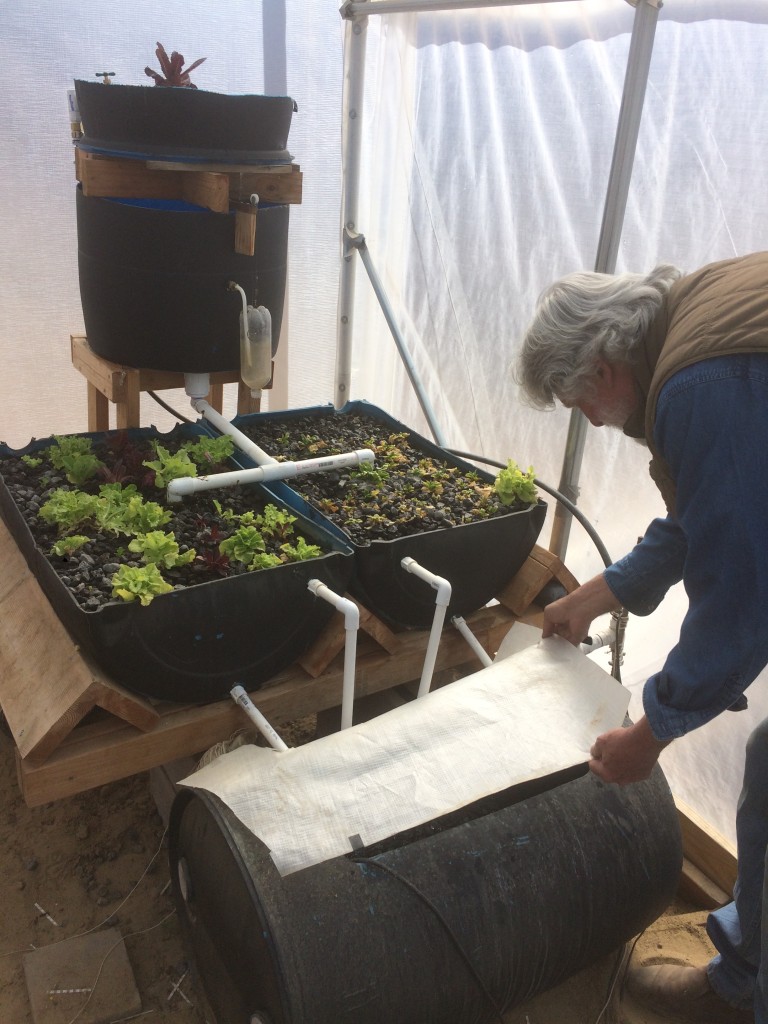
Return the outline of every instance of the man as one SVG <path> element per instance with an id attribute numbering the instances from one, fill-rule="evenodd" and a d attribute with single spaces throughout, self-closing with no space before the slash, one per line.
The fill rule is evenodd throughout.
<path id="1" fill-rule="evenodd" d="M 620 606 L 636 614 L 650 614 L 673 583 L 683 580 L 690 603 L 677 644 L 643 689 L 644 716 L 631 726 L 598 736 L 592 748 L 589 768 L 603 780 L 623 785 L 646 778 L 666 745 L 724 712 L 746 706 L 744 691 L 768 662 L 768 252 L 711 264 L 687 276 L 666 264 L 645 275 L 573 274 L 553 284 L 541 297 L 523 345 L 517 378 L 536 406 L 579 408 L 594 426 L 610 425 L 646 442 L 652 454 L 650 471 L 664 498 L 668 516 L 653 520 L 641 542 L 625 557 L 572 593 L 545 608 L 544 636 L 558 633 L 575 644 L 584 638 L 594 617 Z M 667 965 L 634 969 L 628 979 L 629 990 L 672 1020 L 768 1023 L 768 719 L 754 729 L 747 746 L 743 789 L 737 811 L 738 878 L 733 903 L 710 914 L 706 928 L 719 954 L 702 968 Z"/>

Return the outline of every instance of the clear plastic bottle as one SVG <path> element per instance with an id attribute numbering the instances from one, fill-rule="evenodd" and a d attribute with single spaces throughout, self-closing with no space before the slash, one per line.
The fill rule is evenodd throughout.
<path id="1" fill-rule="evenodd" d="M 255 307 L 248 305 L 247 310 L 247 326 L 244 322 L 243 314 L 240 315 L 240 328 L 241 378 L 253 392 L 258 392 L 270 382 L 272 374 L 272 343 L 271 314 L 265 306 Z"/>

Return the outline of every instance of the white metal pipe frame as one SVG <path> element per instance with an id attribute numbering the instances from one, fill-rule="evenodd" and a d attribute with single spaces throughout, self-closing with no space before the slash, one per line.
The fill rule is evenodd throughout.
<path id="1" fill-rule="evenodd" d="M 346 0 L 339 13 L 347 21 L 344 50 L 342 213 L 341 233 L 343 252 L 339 291 L 334 405 L 339 408 L 352 398 L 353 314 L 356 270 L 355 247 L 349 240 L 362 232 L 357 222 L 362 142 L 362 108 L 364 99 L 367 20 L 370 16 L 394 13 L 421 13 L 476 8 L 496 8 L 557 2 L 553 0 Z M 595 263 L 595 270 L 609 273 L 613 271 L 622 230 L 657 21 L 661 0 L 624 0 L 636 8 L 600 235 Z M 578 493 L 578 482 L 584 447 L 586 420 L 577 409 L 571 415 L 559 489 L 575 503 Z M 568 542 L 572 514 L 558 504 L 549 547 L 562 559 Z M 429 408 L 422 403 L 427 419 L 437 436 Z M 417 393 L 422 397 L 424 389 L 417 386 Z"/>

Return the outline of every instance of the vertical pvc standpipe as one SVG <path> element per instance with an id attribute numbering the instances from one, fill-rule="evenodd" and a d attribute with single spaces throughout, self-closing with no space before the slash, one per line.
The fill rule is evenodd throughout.
<path id="1" fill-rule="evenodd" d="M 637 0 L 613 155 L 594 270 L 603 273 L 614 273 L 621 235 L 645 94 L 659 8 L 662 0 Z M 559 489 L 570 500 L 576 502 L 588 420 L 575 408 L 571 414 Z M 549 547 L 561 560 L 565 557 L 572 519 L 571 513 L 560 502 L 556 508 Z"/>
<path id="2" fill-rule="evenodd" d="M 404 570 L 417 576 L 426 582 L 436 590 L 435 610 L 417 696 L 418 699 L 428 693 L 431 685 L 436 657 L 444 623 L 446 611 L 449 604 L 452 590 L 451 585 L 446 579 L 435 575 L 422 567 L 412 557 L 404 557 L 401 562 L 401 566 Z"/>
<path id="3" fill-rule="evenodd" d="M 337 594 L 318 579 L 313 579 L 308 582 L 308 589 L 318 597 L 333 605 L 336 609 L 345 615 L 345 648 L 342 693 L 341 730 L 348 728 L 353 725 L 353 714 L 357 636 L 359 625 L 359 609 L 354 602 Z"/>
<path id="4" fill-rule="evenodd" d="M 341 245 L 343 257 L 340 270 L 334 400 L 335 408 L 341 408 L 351 397 L 352 335 L 356 271 L 354 251 L 348 246 L 346 231 L 357 231 L 363 122 L 362 118 L 368 17 L 364 14 L 347 15 L 343 6 L 341 12 L 345 20 L 343 97 L 342 102 L 342 170 L 343 180 Z"/>
<path id="5" fill-rule="evenodd" d="M 231 689 L 230 696 L 245 711 L 249 718 L 256 726 L 260 732 L 267 740 L 273 748 L 279 751 L 286 751 L 290 749 L 253 703 L 244 688 L 239 684 Z"/>
<path id="6" fill-rule="evenodd" d="M 493 660 L 485 650 L 472 632 L 465 620 L 460 616 L 455 616 L 451 618 L 451 622 L 457 630 L 461 633 L 485 668 L 493 664 Z"/>

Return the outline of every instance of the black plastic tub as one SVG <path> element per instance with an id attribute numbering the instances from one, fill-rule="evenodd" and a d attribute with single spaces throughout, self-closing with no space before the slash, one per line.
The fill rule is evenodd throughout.
<path id="1" fill-rule="evenodd" d="M 286 148 L 295 102 L 291 97 L 255 95 L 228 95 L 198 89 L 112 84 L 105 88 L 104 84 L 76 80 L 74 84 L 84 134 L 78 145 L 83 149 L 101 154 L 146 159 L 200 162 L 270 164 L 290 162 L 292 157 Z"/>
<path id="2" fill-rule="evenodd" d="M 463 823 L 436 831 L 427 826 L 409 841 L 394 842 L 386 852 L 363 850 L 280 878 L 267 849 L 217 798 L 203 790 L 181 791 L 173 805 L 169 829 L 170 874 L 179 919 L 218 1024 L 444 1024 L 477 1024 L 498 1019 L 493 1006 L 508 1011 L 617 950 L 659 916 L 675 896 L 682 864 L 682 847 L 676 808 L 659 767 L 647 781 L 627 787 L 606 786 L 590 774 L 534 795 L 509 791 L 510 804 L 473 817 L 471 806 Z"/>
<path id="3" fill-rule="evenodd" d="M 310 502 L 311 513 L 317 522 L 351 545 L 355 553 L 355 572 L 349 588 L 353 596 L 389 625 L 400 628 L 429 629 L 435 612 L 435 592 L 424 581 L 402 569 L 401 560 L 408 555 L 432 573 L 449 581 L 453 587 L 447 616 L 466 616 L 487 604 L 510 582 L 525 561 L 537 540 L 546 515 L 546 504 L 540 500 L 526 508 L 495 517 L 450 527 L 431 529 L 391 540 L 376 539 L 367 544 L 353 541 L 345 530 L 324 515 Z M 368 417 L 397 433 L 408 433 L 410 444 L 425 454 L 464 471 L 477 473 L 482 481 L 492 485 L 494 476 L 443 450 L 370 403 L 356 400 L 337 410 L 328 406 L 236 417 L 234 424 L 273 456 L 279 455 L 259 440 L 266 424 L 272 429 L 281 424 L 293 424 L 304 416 L 319 421 L 329 418 L 360 416 Z M 289 505 L 297 492 L 283 484 L 270 484 L 270 489 Z M 234 458 L 246 464 L 246 457 L 237 451 Z"/>
<path id="4" fill-rule="evenodd" d="M 344 593 L 353 570 L 353 550 L 305 515 L 294 501 L 291 510 L 302 533 L 328 553 L 308 560 L 209 581 L 157 596 L 147 606 L 115 600 L 93 611 L 85 609 L 62 582 L 46 552 L 40 549 L 0 474 L 0 513 L 55 612 L 74 638 L 107 675 L 130 690 L 149 697 L 187 703 L 203 703 L 224 698 L 237 682 L 252 691 L 289 665 L 320 635 L 334 609 L 307 590 L 308 581 L 316 577 L 336 592 Z M 184 425 L 165 435 L 149 427 L 128 432 L 132 437 L 195 438 L 206 432 L 194 425 Z M 36 453 L 53 439 L 37 440 L 18 452 L 0 444 L 0 459 Z M 259 500 L 281 505 L 277 497 L 255 484 L 245 488 Z M 106 435 L 94 433 L 83 435 L 98 441 Z M 220 497 L 224 492 L 207 492 Z"/>
<path id="5" fill-rule="evenodd" d="M 240 365 L 239 317 L 242 311 L 242 296 L 226 287 L 231 280 L 243 287 L 249 303 L 269 309 L 272 322 L 272 353 L 277 350 L 285 298 L 289 213 L 288 205 L 258 205 L 258 240 L 253 257 L 234 251 L 235 213 L 218 213 L 181 201 L 87 197 L 79 186 L 76 200 L 79 280 L 85 328 L 91 349 L 103 358 L 130 367 L 196 373 L 237 370 Z"/>

